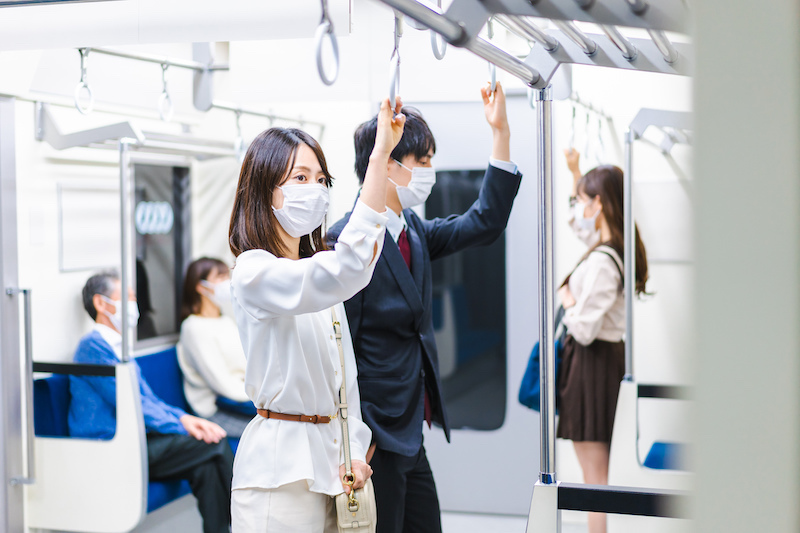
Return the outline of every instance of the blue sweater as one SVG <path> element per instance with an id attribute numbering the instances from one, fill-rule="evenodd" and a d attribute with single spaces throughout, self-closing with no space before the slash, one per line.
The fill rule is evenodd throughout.
<path id="1" fill-rule="evenodd" d="M 114 377 L 87 376 L 70 376 L 71 401 L 69 410 L 68 423 L 71 436 L 83 438 L 112 439 L 116 430 L 116 385 Z M 137 363 L 136 368 L 140 389 L 145 426 L 147 433 L 182 434 L 187 433 L 179 419 L 185 412 L 169 405 L 156 396 L 142 376 Z M 120 362 L 111 346 L 97 331 L 93 331 L 81 339 L 74 357 L 74 363 L 109 365 L 116 365 Z"/>

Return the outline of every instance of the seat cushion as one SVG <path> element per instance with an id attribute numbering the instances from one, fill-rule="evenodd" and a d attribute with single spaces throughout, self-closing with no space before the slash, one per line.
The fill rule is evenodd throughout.
<path id="1" fill-rule="evenodd" d="M 191 493 L 191 489 L 187 480 L 171 480 L 167 481 L 151 481 L 148 485 L 148 493 L 147 512 L 149 513 L 185 495 Z"/>
<path id="2" fill-rule="evenodd" d="M 136 361 L 141 369 L 142 375 L 155 394 L 166 403 L 179 408 L 187 412 L 191 412 L 183 392 L 183 377 L 178 363 L 176 347 L 172 347 L 163 351 L 138 357 Z"/>
<path id="3" fill-rule="evenodd" d="M 67 375 L 55 375 L 45 379 L 34 380 L 34 423 L 35 435 L 41 437 L 69 437 L 68 416 L 70 400 L 69 379 Z"/>
<path id="4" fill-rule="evenodd" d="M 686 470 L 687 444 L 670 442 L 654 442 L 648 453 L 643 465 L 647 468 L 669 470 Z"/>

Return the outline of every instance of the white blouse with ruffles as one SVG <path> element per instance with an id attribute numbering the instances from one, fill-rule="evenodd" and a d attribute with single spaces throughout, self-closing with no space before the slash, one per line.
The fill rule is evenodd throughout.
<path id="1" fill-rule="evenodd" d="M 256 407 L 286 414 L 336 415 L 341 382 L 339 354 L 334 335 L 330 309 L 335 306 L 337 317 L 342 325 L 352 459 L 364 461 L 372 431 L 362 422 L 355 358 L 343 303 L 369 284 L 382 247 L 387 218 L 358 201 L 333 250 L 320 252 L 311 257 L 298 260 L 279 258 L 263 250 L 250 250 L 239 255 L 232 273 L 231 286 L 233 309 L 247 361 L 245 391 Z M 233 489 L 254 488 L 270 489 L 303 479 L 307 480 L 311 492 L 334 495 L 344 492 L 339 477 L 339 465 L 343 463 L 341 452 L 341 426 L 339 416 L 327 425 L 269 419 L 258 416 L 249 423 L 240 441 L 234 464 Z"/>

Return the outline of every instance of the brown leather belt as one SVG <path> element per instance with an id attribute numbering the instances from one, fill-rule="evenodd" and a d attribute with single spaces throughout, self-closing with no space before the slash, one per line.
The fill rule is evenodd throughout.
<path id="1" fill-rule="evenodd" d="M 257 413 L 261 416 L 268 419 L 273 419 L 289 421 L 303 422 L 317 424 L 326 424 L 330 423 L 332 419 L 337 417 L 335 415 L 331 416 L 327 415 L 294 415 L 279 413 L 264 409 L 257 409 Z"/>

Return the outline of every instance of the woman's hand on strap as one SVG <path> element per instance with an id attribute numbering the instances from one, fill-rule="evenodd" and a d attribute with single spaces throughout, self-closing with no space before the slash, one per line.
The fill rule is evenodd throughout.
<path id="1" fill-rule="evenodd" d="M 403 104 L 399 96 L 396 100 L 396 108 L 391 110 L 388 97 L 381 104 L 381 108 L 377 118 L 377 128 L 374 148 L 370 156 L 368 165 L 360 196 L 361 201 L 376 212 L 383 213 L 386 208 L 386 188 L 389 160 L 391 153 L 399 142 L 402 136 L 406 118 L 400 111 Z"/>
<path id="2" fill-rule="evenodd" d="M 359 489 L 364 487 L 366 480 L 370 478 L 373 472 L 370 466 L 362 461 L 354 460 L 352 462 L 352 471 L 355 478 L 353 486 L 354 489 Z M 345 466 L 344 464 L 340 466 L 340 479 L 343 480 L 345 473 Z M 343 481 L 342 484 L 346 494 L 350 494 L 350 486 Z"/>
<path id="3" fill-rule="evenodd" d="M 397 145 L 402 137 L 406 116 L 399 111 L 402 109 L 402 99 L 397 96 L 395 109 L 391 109 L 389 99 L 387 98 L 383 100 L 377 118 L 376 140 L 373 148 L 372 155 L 384 156 L 388 159 L 391 153 Z"/>

